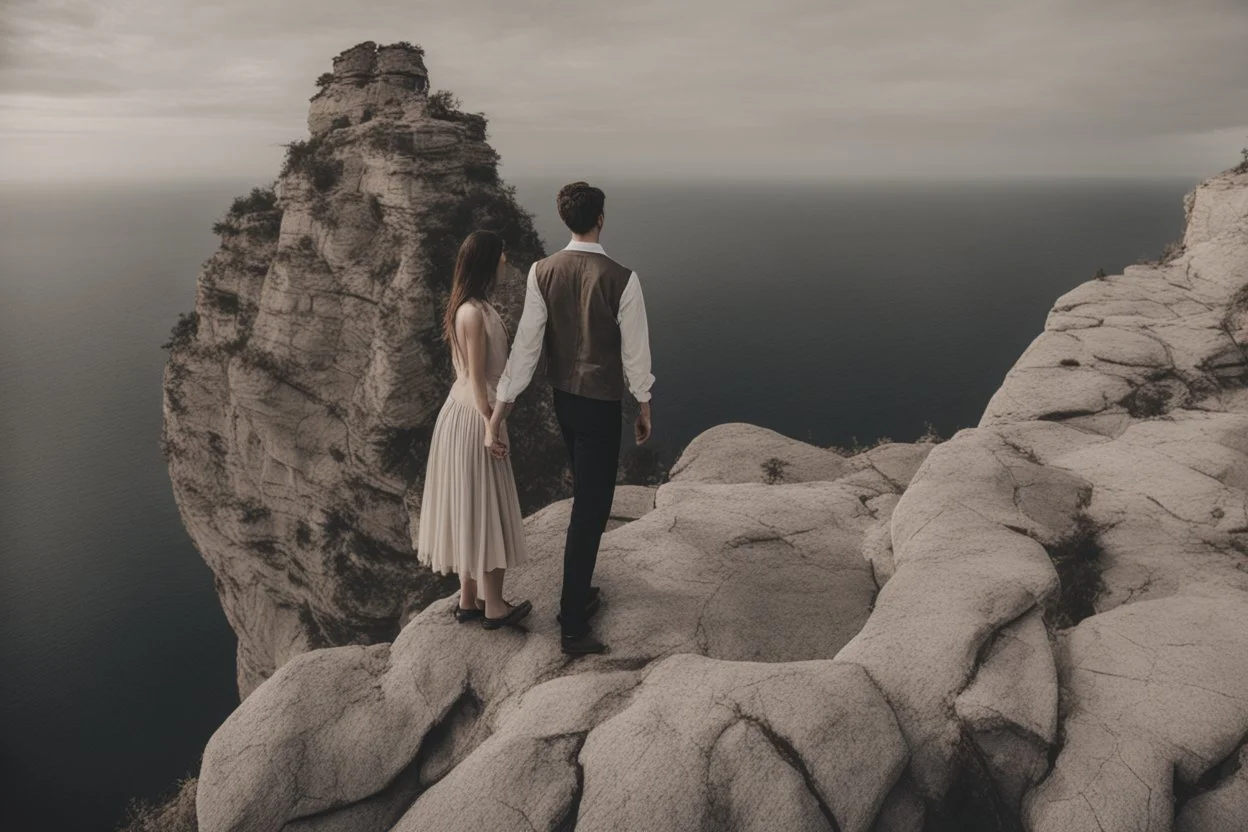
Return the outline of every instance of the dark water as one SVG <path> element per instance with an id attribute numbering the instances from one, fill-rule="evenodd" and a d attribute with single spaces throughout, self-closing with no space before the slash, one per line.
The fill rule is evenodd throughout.
<path id="1" fill-rule="evenodd" d="M 0 828 L 109 830 L 130 796 L 156 797 L 194 768 L 207 737 L 235 705 L 233 639 L 214 597 L 210 576 L 181 527 L 159 450 L 161 345 L 178 313 L 192 308 L 197 267 L 217 246 L 209 227 L 231 201 L 257 182 L 133 189 L 0 190 Z M 603 181 L 608 197 L 605 249 L 640 273 L 649 306 L 654 357 L 656 436 L 673 453 L 709 425 L 746 420 L 822 444 L 914 439 L 930 421 L 943 436 L 975 423 L 1006 370 L 1039 331 L 1053 299 L 1103 267 L 1109 272 L 1157 252 L 1182 231 L 1181 195 L 1195 182 L 1006 184 L 700 184 Z M 560 182 L 514 180 L 550 248 L 567 241 L 552 204 Z"/>

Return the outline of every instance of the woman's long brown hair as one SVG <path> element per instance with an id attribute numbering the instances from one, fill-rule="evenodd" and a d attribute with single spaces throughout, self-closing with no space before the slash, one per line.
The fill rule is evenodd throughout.
<path id="1" fill-rule="evenodd" d="M 470 233 L 459 248 L 453 275 L 450 297 L 444 318 L 443 337 L 455 352 L 460 349 L 455 328 L 456 314 L 461 305 L 471 300 L 486 300 L 498 274 L 498 262 L 504 250 L 504 239 L 499 235 L 489 230 L 477 230 Z M 461 359 L 467 367 L 467 356 L 461 352 Z"/>

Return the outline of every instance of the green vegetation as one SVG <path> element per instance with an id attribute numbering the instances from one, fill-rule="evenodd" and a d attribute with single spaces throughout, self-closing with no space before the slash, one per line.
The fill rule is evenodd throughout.
<path id="1" fill-rule="evenodd" d="M 172 328 L 169 341 L 161 345 L 161 349 L 175 349 L 187 346 L 197 336 L 199 316 L 196 310 L 188 313 L 180 313 L 177 321 Z"/>
<path id="2" fill-rule="evenodd" d="M 325 511 L 321 526 L 322 535 L 326 544 L 331 546 L 336 544 L 348 534 L 358 522 L 358 518 L 353 510 L 348 506 L 341 506 Z"/>
<path id="3" fill-rule="evenodd" d="M 501 157 L 491 149 L 489 155 L 485 160 L 467 162 L 465 169 L 467 178 L 471 182 L 492 185 L 499 184 L 498 164 Z"/>
<path id="4" fill-rule="evenodd" d="M 420 45 L 411 43 L 405 40 L 395 42 L 392 46 L 403 48 L 416 53 L 419 58 L 423 59 L 425 53 Z"/>
<path id="5" fill-rule="evenodd" d="M 1229 332 L 1233 331 L 1237 317 L 1248 312 L 1248 285 L 1244 285 L 1236 292 L 1229 301 L 1225 312 L 1220 324 L 1221 328 Z"/>
<path id="6" fill-rule="evenodd" d="M 321 223 L 331 229 L 337 228 L 339 222 L 337 217 L 333 210 L 329 200 L 323 195 L 318 195 L 312 206 L 311 215 L 316 221 Z"/>
<path id="7" fill-rule="evenodd" d="M 1155 259 L 1151 259 L 1145 256 L 1141 256 L 1137 258 L 1135 265 L 1148 266 L 1158 266 L 1170 262 L 1183 253 L 1184 247 L 1182 243 L 1178 241 L 1173 241 L 1165 245 L 1160 255 Z"/>
<path id="8" fill-rule="evenodd" d="M 415 248 L 416 262 L 405 260 L 403 268 L 423 276 L 437 304 L 445 302 L 459 245 L 470 232 L 479 228 L 495 231 L 504 238 L 509 262 L 522 276 L 510 275 L 509 280 L 520 280 L 532 262 L 545 254 L 531 214 L 520 207 L 513 186 L 468 181 L 463 189 L 447 189 L 430 205 Z M 562 477 L 567 453 L 561 437 L 553 429 L 549 401 L 543 399 L 535 385 L 522 396 L 510 421 L 513 465 L 527 474 L 517 482 L 522 511 L 532 511 L 567 493 Z M 450 353 L 437 328 L 432 326 L 418 336 L 432 363 L 450 375 Z M 410 482 L 422 475 L 423 453 L 411 456 L 400 440 L 394 456 L 417 468 L 404 477 Z M 401 249 L 390 247 L 387 251 L 396 252 Z"/>
<path id="9" fill-rule="evenodd" d="M 827 448 L 842 456 L 853 456 L 894 441 L 890 436 L 880 436 L 872 443 L 868 445 L 861 444 L 855 436 L 851 436 L 851 443 L 849 447 L 837 446 L 831 446 Z M 941 441 L 931 424 L 927 422 L 931 439 L 927 433 L 917 441 Z"/>
<path id="10" fill-rule="evenodd" d="M 1150 372 L 1145 381 L 1136 387 L 1119 402 L 1133 418 L 1144 419 L 1160 416 L 1169 411 L 1177 402 L 1172 404 L 1174 389 L 1163 382 L 1177 380 L 1181 385 L 1188 386 L 1173 370 L 1165 369 Z"/>
<path id="11" fill-rule="evenodd" d="M 249 340 L 250 330 L 241 332 L 236 338 L 221 343 L 216 346 L 213 351 L 216 356 L 232 356 L 238 354 L 243 351 Z"/>
<path id="12" fill-rule="evenodd" d="M 370 276 L 373 281 L 383 285 L 388 284 L 397 273 L 400 264 L 398 259 L 392 257 L 376 263 L 370 271 Z M 383 317 L 390 315 L 393 311 L 393 304 L 384 301 L 380 311 Z"/>
<path id="13" fill-rule="evenodd" d="M 1071 627 L 1095 613 L 1095 602 L 1105 587 L 1101 575 L 1102 566 L 1101 561 L 1102 550 L 1097 540 L 1098 528 L 1084 510 L 1081 504 L 1071 533 L 1064 539 L 1046 548 L 1059 577 L 1060 589 L 1056 597 L 1049 600 L 1044 611 L 1045 618 L 1051 629 L 1063 629 Z"/>
<path id="14" fill-rule="evenodd" d="M 424 467 L 432 435 L 432 426 L 425 427 L 394 427 L 387 429 L 375 443 L 375 450 L 378 454 L 383 472 L 397 476 L 407 486 L 412 486 L 425 474 Z"/>
<path id="15" fill-rule="evenodd" d="M 225 440 L 220 434 L 213 432 L 208 432 L 208 442 L 211 453 L 219 458 L 223 458 L 227 455 L 228 449 Z"/>
<path id="16" fill-rule="evenodd" d="M 767 484 L 777 484 L 783 481 L 786 469 L 790 467 L 790 462 L 774 457 L 764 461 L 760 466 Z"/>
<path id="17" fill-rule="evenodd" d="M 619 470 L 617 474 L 617 483 L 622 484 L 649 486 L 658 486 L 668 481 L 670 470 L 661 453 L 652 443 L 640 447 L 636 446 L 625 448 L 621 455 Z"/>
<path id="18" fill-rule="evenodd" d="M 292 385 L 297 371 L 297 364 L 289 358 L 281 359 L 269 352 L 250 344 L 246 344 L 238 350 L 237 354 L 244 363 L 263 371 L 276 380 Z"/>
<path id="19" fill-rule="evenodd" d="M 323 90 L 333 82 L 334 76 L 332 72 L 326 72 L 318 76 L 315 82 L 318 87 Z"/>
<path id="20" fill-rule="evenodd" d="M 396 548 L 385 541 L 356 529 L 351 532 L 350 548 L 353 554 L 364 560 L 382 564 L 400 562 L 409 556 L 409 552 Z"/>
<path id="21" fill-rule="evenodd" d="M 162 431 L 159 441 L 159 446 L 162 457 L 166 463 L 170 462 L 173 458 L 181 458 L 185 452 L 185 448 L 175 440 L 169 437 L 166 428 L 162 427 Z"/>
<path id="22" fill-rule="evenodd" d="M 430 117 L 445 120 L 457 120 L 456 116 L 463 113 L 460 109 L 462 101 L 449 90 L 439 90 L 428 95 L 428 113 Z"/>
<path id="23" fill-rule="evenodd" d="M 273 187 L 262 187 L 256 186 L 246 195 L 235 198 L 228 212 L 230 216 L 237 217 L 277 209 L 277 197 Z"/>
<path id="24" fill-rule="evenodd" d="M 282 214 L 280 210 L 266 211 L 263 215 L 254 219 L 245 228 L 245 233 L 253 239 L 265 242 L 274 241 L 279 237 Z"/>
<path id="25" fill-rule="evenodd" d="M 235 198 L 225 216 L 213 223 L 212 230 L 216 234 L 225 238 L 244 232 L 250 238 L 262 241 L 269 241 L 277 239 L 283 211 L 278 207 L 274 187 L 256 187 L 252 189 L 249 194 Z"/>
<path id="26" fill-rule="evenodd" d="M 332 158 L 329 154 L 330 149 L 322 136 L 314 136 L 310 139 L 293 141 L 284 145 L 287 149 L 281 172 L 282 176 L 300 174 L 308 176 L 317 190 L 324 191 L 330 189 L 338 182 L 343 170 L 343 160 Z"/>
<path id="27" fill-rule="evenodd" d="M 117 832 L 198 832 L 195 802 L 197 778 L 189 776 L 178 781 L 171 794 L 153 801 L 134 799 L 129 803 Z"/>
<path id="28" fill-rule="evenodd" d="M 307 140 L 296 140 L 283 145 L 287 148 L 281 171 L 282 176 L 305 170 L 307 166 L 320 149 L 322 142 L 321 137 L 313 137 Z"/>
<path id="29" fill-rule="evenodd" d="M 240 514 L 240 519 L 245 523 L 254 523 L 267 518 L 271 517 L 271 511 L 262 503 L 254 498 L 248 497 L 237 501 L 235 505 Z"/>
<path id="30" fill-rule="evenodd" d="M 468 127 L 470 137 L 482 141 L 486 138 L 487 121 L 483 113 L 466 113 L 460 109 L 462 102 L 448 90 L 439 90 L 429 95 L 427 112 L 430 117 L 441 120 L 461 123 Z"/>
<path id="31" fill-rule="evenodd" d="M 241 306 L 241 302 L 237 293 L 214 288 L 207 288 L 205 292 L 205 298 L 208 304 L 222 313 L 233 315 L 239 313 Z"/>
<path id="32" fill-rule="evenodd" d="M 171 358 L 167 364 L 167 374 L 168 378 L 164 390 L 170 409 L 173 413 L 182 414 L 187 412 L 182 393 L 182 386 L 184 381 L 189 374 L 189 370 L 185 364 Z"/>
<path id="33" fill-rule="evenodd" d="M 464 194 L 443 197 L 432 206 L 429 215 L 432 222 L 426 228 L 424 249 L 428 255 L 427 273 L 435 286 L 448 290 L 459 246 L 471 231 L 480 228 L 492 230 L 503 236 L 510 261 L 524 271 L 529 264 L 523 254 L 516 258 L 516 253 L 541 251 L 541 241 L 534 227 L 532 214 L 519 207 L 516 199 L 514 186 L 484 187 L 470 187 Z"/>
<path id="34" fill-rule="evenodd" d="M 391 152 L 410 157 L 415 155 L 415 144 L 411 133 L 406 129 L 382 122 L 368 133 L 368 143 L 372 149 L 383 152 Z"/>

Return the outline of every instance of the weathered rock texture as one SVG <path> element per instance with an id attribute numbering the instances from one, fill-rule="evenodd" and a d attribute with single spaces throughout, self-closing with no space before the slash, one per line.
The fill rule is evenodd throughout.
<path id="1" fill-rule="evenodd" d="M 407 616 L 454 586 L 415 564 L 414 551 L 428 438 L 453 376 L 439 328 L 457 247 L 468 231 L 483 226 L 503 233 L 511 265 L 523 270 L 544 253 L 530 219 L 497 178 L 495 153 L 485 141 L 485 118 L 455 110 L 447 95 L 427 95 L 427 73 L 418 47 L 364 43 L 339 55 L 310 105 L 310 139 L 292 144 L 275 190 L 258 189 L 238 200 L 218 227 L 223 245 L 200 270 L 195 311 L 176 327 L 165 375 L 165 448 L 177 504 L 193 540 L 214 573 L 218 593 L 238 640 L 238 684 L 244 696 L 288 659 L 311 648 L 392 640 Z M 517 410 L 515 461 L 521 471 L 522 500 L 531 511 L 562 495 L 562 446 L 553 428 L 548 397 L 536 384 Z M 495 299 L 514 323 L 523 299 L 523 272 L 513 269 Z"/>
<path id="2" fill-rule="evenodd" d="M 530 632 L 491 632 L 453 621 L 451 596 L 416 614 L 393 643 L 316 650 L 290 660 L 229 717 L 206 747 L 196 803 L 201 830 L 839 830 L 843 832 L 993 829 L 1074 832 L 1248 829 L 1244 762 L 1248 720 L 1248 302 L 1248 172 L 1215 176 L 1190 197 L 1184 247 L 1164 262 L 1082 285 L 1063 297 L 988 407 L 980 424 L 938 444 L 892 444 L 844 457 L 744 425 L 719 426 L 696 441 L 654 495 L 630 490 L 616 504 L 619 526 L 605 536 L 597 574 L 606 599 L 596 625 L 614 649 L 607 655 L 570 660 L 559 652 L 555 622 L 565 502 L 528 519 L 535 561 L 509 579 L 509 595 L 535 601 Z"/>

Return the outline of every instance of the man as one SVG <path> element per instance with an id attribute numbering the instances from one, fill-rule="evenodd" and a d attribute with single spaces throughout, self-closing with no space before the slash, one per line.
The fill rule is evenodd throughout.
<path id="1" fill-rule="evenodd" d="M 641 405 L 634 432 L 638 446 L 651 437 L 651 359 L 644 299 L 636 273 L 607 256 L 599 240 L 605 220 L 603 191 L 582 181 L 562 187 L 557 198 L 558 212 L 574 237 L 564 249 L 534 263 L 528 274 L 525 303 L 507 364 L 497 386 L 495 407 L 485 440 L 495 454 L 506 453 L 497 438 L 517 396 L 528 386 L 545 345 L 548 378 L 553 388 L 555 412 L 568 449 L 573 478 L 573 506 L 565 544 L 560 616 L 563 652 L 574 655 L 606 652 L 608 646 L 594 636 L 588 621 L 599 605 L 598 587 L 590 587 L 600 542 L 610 515 L 621 446 L 622 402 L 625 384 Z"/>

